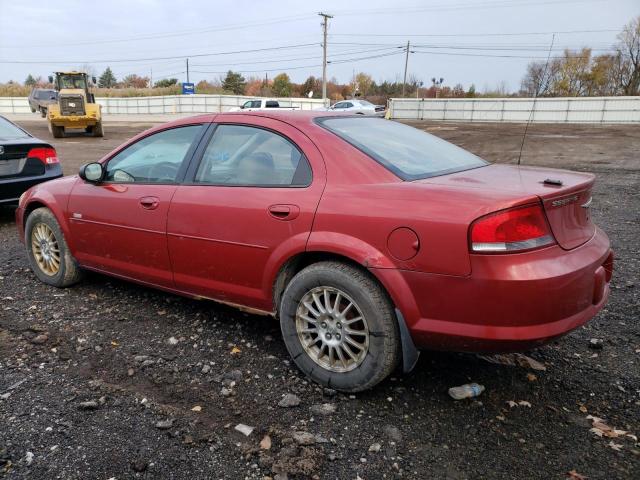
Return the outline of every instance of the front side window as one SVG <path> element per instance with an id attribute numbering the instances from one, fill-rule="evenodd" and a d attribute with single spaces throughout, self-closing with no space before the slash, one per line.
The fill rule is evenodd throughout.
<path id="1" fill-rule="evenodd" d="M 195 183 L 225 186 L 307 186 L 311 180 L 311 171 L 306 159 L 295 145 L 280 135 L 264 129 L 241 125 L 219 125 L 204 153 L 195 178 Z"/>
<path id="2" fill-rule="evenodd" d="M 127 147 L 109 160 L 106 169 L 106 181 L 133 183 L 172 183 L 176 181 L 179 170 L 192 144 L 202 129 L 202 125 L 192 125 L 162 131 L 148 136 Z"/>
<path id="3" fill-rule="evenodd" d="M 365 153 L 404 180 L 414 180 L 457 172 L 487 165 L 485 161 L 473 154 L 442 139 L 418 129 L 393 121 L 376 118 L 331 117 L 319 119 L 319 124 Z"/>

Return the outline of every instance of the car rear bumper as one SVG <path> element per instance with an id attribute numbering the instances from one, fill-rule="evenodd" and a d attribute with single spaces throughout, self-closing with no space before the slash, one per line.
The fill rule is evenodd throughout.
<path id="1" fill-rule="evenodd" d="M 375 272 L 386 286 L 393 282 L 390 292 L 406 321 L 416 346 L 422 348 L 463 351 L 522 351 L 541 345 L 582 325 L 595 316 L 606 305 L 613 265 L 613 254 L 606 234 L 597 228 L 593 238 L 585 244 L 568 252 L 556 246 L 526 253 L 505 255 L 471 255 L 472 275 L 465 277 L 449 276 L 406 271 L 379 269 Z"/>
<path id="2" fill-rule="evenodd" d="M 61 166 L 57 164 L 47 166 L 43 175 L 28 177 L 22 177 L 0 178 L 0 204 L 17 204 L 20 196 L 31 187 L 40 183 L 62 177 L 63 173 Z"/>

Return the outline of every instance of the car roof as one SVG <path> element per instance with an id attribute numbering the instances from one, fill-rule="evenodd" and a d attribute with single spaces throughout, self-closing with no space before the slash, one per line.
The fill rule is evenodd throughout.
<path id="1" fill-rule="evenodd" d="M 282 121 L 294 125 L 307 125 L 312 123 L 316 118 L 327 117 L 345 117 L 344 113 L 323 111 L 319 110 L 304 110 L 300 111 L 284 110 L 275 110 L 264 110 L 248 112 L 241 111 L 235 112 L 228 112 L 198 115 L 182 118 L 154 127 L 154 129 L 162 129 L 171 126 L 177 126 L 198 123 L 208 123 L 215 122 L 218 116 L 258 117 L 269 118 Z"/>

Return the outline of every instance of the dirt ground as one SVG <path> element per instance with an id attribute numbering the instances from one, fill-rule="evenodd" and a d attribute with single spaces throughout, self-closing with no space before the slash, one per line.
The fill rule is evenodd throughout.
<path id="1" fill-rule="evenodd" d="M 589 324 L 528 355 L 545 365 L 546 371 L 490 363 L 474 355 L 423 352 L 416 369 L 407 376 L 396 375 L 370 391 L 355 395 L 342 395 L 308 382 L 290 362 L 275 320 L 246 314 L 209 302 L 186 299 L 94 274 L 72 289 L 59 290 L 41 284 L 30 271 L 22 245 L 18 241 L 11 208 L 0 209 L 0 477 L 50 479 L 108 479 L 311 478 L 332 479 L 425 478 L 468 479 L 632 479 L 640 472 L 640 411 L 640 191 L 640 129 L 636 126 L 594 127 L 589 126 L 535 125 L 530 127 L 521 163 L 591 171 L 598 174 L 592 210 L 596 223 L 608 233 L 617 256 L 609 305 Z M 513 162 L 517 157 L 524 125 L 422 123 L 417 125 L 495 162 Z M 104 140 L 78 136 L 53 141 L 67 174 L 75 173 L 82 163 L 94 161 L 149 124 L 108 123 Z M 446 394 L 449 387 L 473 381 L 487 389 L 478 399 L 455 402 Z M 50 140 L 44 121 L 34 119 L 20 123 L 37 136 Z M 285 394 L 295 394 L 301 402 L 295 407 L 278 406 Z M 255 428 L 247 437 L 234 428 L 240 423 Z M 590 416 L 603 419 L 594 432 Z"/>

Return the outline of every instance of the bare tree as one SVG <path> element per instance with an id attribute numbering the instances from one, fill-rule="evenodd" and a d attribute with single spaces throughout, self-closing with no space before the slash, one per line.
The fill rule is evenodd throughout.
<path id="1" fill-rule="evenodd" d="M 623 31 L 618 36 L 617 52 L 623 60 L 621 64 L 621 82 L 623 89 L 625 95 L 636 95 L 640 94 L 640 15 L 624 27 Z"/>

